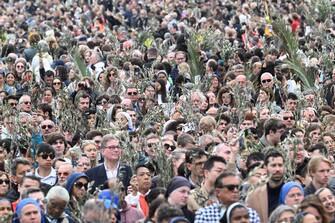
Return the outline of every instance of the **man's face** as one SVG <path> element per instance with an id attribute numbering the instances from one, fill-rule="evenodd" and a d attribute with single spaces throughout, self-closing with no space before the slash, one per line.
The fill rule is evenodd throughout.
<path id="1" fill-rule="evenodd" d="M 216 188 L 216 194 L 219 201 L 221 203 L 227 206 L 235 202 L 239 201 L 240 197 L 239 191 L 240 183 L 240 179 L 236 176 L 229 176 L 227 177 L 222 179 L 222 188 Z"/>
<path id="2" fill-rule="evenodd" d="M 37 154 L 36 160 L 41 168 L 50 169 L 52 168 L 52 164 L 55 157 L 55 154 L 52 152 L 46 153 L 45 152 Z"/>
<path id="3" fill-rule="evenodd" d="M 126 98 L 130 99 L 132 102 L 136 102 L 138 99 L 139 98 L 138 91 L 136 88 L 128 88 L 127 90 L 127 94 Z"/>
<path id="4" fill-rule="evenodd" d="M 24 176 L 31 171 L 31 167 L 32 166 L 28 165 L 19 164 L 16 169 L 16 177 L 15 175 L 16 180 L 15 178 L 16 183 L 21 182 L 21 181 L 23 177 Z"/>
<path id="5" fill-rule="evenodd" d="M 299 164 L 303 162 L 305 158 L 305 154 L 304 145 L 301 143 L 298 144 L 294 145 L 295 144 L 291 145 L 290 146 L 290 159 L 294 160 L 296 164 Z M 294 152 L 296 152 L 295 158 L 294 156 Z"/>
<path id="6" fill-rule="evenodd" d="M 255 127 L 254 124 L 253 120 L 243 120 L 243 121 L 240 126 L 240 129 L 243 130 L 253 127 Z"/>
<path id="7" fill-rule="evenodd" d="M 144 148 L 144 149 L 148 156 L 152 158 L 156 156 L 157 155 L 156 152 L 159 145 L 159 138 L 157 138 L 153 137 L 155 138 L 150 138 L 146 140 L 146 144 Z"/>
<path id="8" fill-rule="evenodd" d="M 197 157 L 193 158 L 193 159 L 191 164 L 187 164 L 188 168 L 191 172 L 192 175 L 196 177 L 202 177 L 204 176 L 204 172 L 203 167 L 204 164 L 207 160 L 208 159 L 207 156 L 203 155 L 205 156 Z"/>
<path id="9" fill-rule="evenodd" d="M 41 122 L 41 127 L 42 135 L 45 136 L 55 131 L 55 125 L 53 121 L 49 120 L 45 120 Z"/>
<path id="10" fill-rule="evenodd" d="M 191 97 L 191 101 L 193 108 L 198 108 L 201 104 L 201 100 L 199 96 L 200 95 L 194 94 L 192 94 Z"/>
<path id="11" fill-rule="evenodd" d="M 48 86 L 52 86 L 53 81 L 54 77 L 53 75 L 47 76 L 46 74 L 45 79 L 45 81 Z"/>
<path id="12" fill-rule="evenodd" d="M 38 208 L 34 205 L 32 204 L 28 204 L 22 208 L 21 215 L 19 216 L 20 220 L 21 223 L 40 223 L 41 221 L 41 215 Z"/>
<path id="13" fill-rule="evenodd" d="M 231 149 L 228 145 L 224 144 L 219 145 L 220 147 L 220 148 L 215 155 L 220 156 L 224 158 L 226 162 L 230 162 L 231 158 L 232 160 L 233 154 L 233 153 Z"/>
<path id="14" fill-rule="evenodd" d="M 9 104 L 11 108 L 16 109 L 17 107 L 18 101 L 14 99 L 8 99 L 8 106 Z"/>
<path id="15" fill-rule="evenodd" d="M 285 129 L 279 129 L 274 132 L 270 130 L 270 133 L 272 137 L 271 138 L 273 144 L 276 145 L 279 143 L 282 135 L 285 131 Z"/>
<path id="16" fill-rule="evenodd" d="M 52 146 L 55 150 L 56 154 L 57 157 L 62 156 L 64 153 L 65 148 L 65 144 L 63 140 L 61 139 L 59 139 L 55 141 L 52 145 Z"/>
<path id="17" fill-rule="evenodd" d="M 65 163 L 59 167 L 57 171 L 58 181 L 61 184 L 65 183 L 65 182 L 69 176 L 72 172 L 72 164 Z"/>
<path id="18" fill-rule="evenodd" d="M 19 184 L 18 189 L 18 190 L 22 195 L 23 191 L 29 188 L 40 188 L 40 182 L 37 181 L 29 178 L 25 178 L 23 182 L 21 183 L 23 184 Z"/>
<path id="19" fill-rule="evenodd" d="M 98 149 L 100 149 L 101 146 L 102 136 L 98 135 L 100 136 L 96 136 L 92 139 L 95 143 Z"/>
<path id="20" fill-rule="evenodd" d="M 59 218 L 62 214 L 64 211 L 67 204 L 67 202 L 63 200 L 58 198 L 56 198 L 48 200 L 47 207 L 47 212 L 50 217 L 55 218 Z"/>
<path id="21" fill-rule="evenodd" d="M 5 217 L 11 214 L 12 214 L 12 207 L 10 202 L 5 200 L 1 200 L 3 201 L 0 201 L 0 218 L 3 217 Z"/>
<path id="22" fill-rule="evenodd" d="M 77 163 L 77 166 L 76 171 L 79 172 L 85 172 L 90 168 L 91 168 L 90 160 L 86 157 L 82 156 L 81 159 L 80 157 Z"/>
<path id="23" fill-rule="evenodd" d="M 151 175 L 149 169 L 145 167 L 141 167 L 137 169 L 137 173 L 136 174 L 138 186 L 144 190 L 149 190 L 151 186 Z"/>
<path id="24" fill-rule="evenodd" d="M 31 111 L 31 100 L 30 96 L 25 95 L 23 96 L 22 96 L 20 104 L 20 110 L 25 112 L 30 113 Z"/>
<path id="25" fill-rule="evenodd" d="M 118 161 L 120 158 L 122 154 L 122 149 L 120 148 L 119 141 L 115 139 L 112 139 L 107 142 L 105 147 L 103 148 L 102 149 L 102 154 L 105 159 L 111 161 Z"/>
<path id="26" fill-rule="evenodd" d="M 310 132 L 309 134 L 309 138 L 310 138 L 312 143 L 314 144 L 318 142 L 320 139 L 321 131 L 318 127 L 318 129 L 316 129 Z"/>
<path id="27" fill-rule="evenodd" d="M 293 128 L 295 124 L 295 120 L 293 115 L 292 112 L 285 112 L 282 114 L 283 122 L 287 128 L 291 129 Z"/>
<path id="28" fill-rule="evenodd" d="M 268 176 L 270 176 L 270 180 L 274 182 L 279 182 L 283 180 L 285 168 L 284 165 L 284 161 L 282 157 L 269 157 L 269 161 L 266 167 Z"/>
<path id="29" fill-rule="evenodd" d="M 154 98 L 155 94 L 155 90 L 154 87 L 150 86 L 146 87 L 146 88 L 144 93 L 147 98 Z"/>
<path id="30" fill-rule="evenodd" d="M 262 75 L 261 80 L 261 84 L 263 88 L 272 89 L 273 85 L 274 84 L 272 75 L 268 74 L 264 74 L 266 75 Z"/>
<path id="31" fill-rule="evenodd" d="M 315 172 L 311 173 L 312 178 L 313 182 L 315 182 L 321 185 L 325 186 L 328 182 L 330 174 L 330 172 L 331 168 L 329 164 L 325 162 L 321 162 L 319 166 L 316 168 Z"/>
<path id="32" fill-rule="evenodd" d="M 190 188 L 186 186 L 182 186 L 172 192 L 169 196 L 168 200 L 171 205 L 175 205 L 179 207 L 183 207 L 187 204 L 187 200 L 188 200 Z"/>
<path id="33" fill-rule="evenodd" d="M 204 174 L 205 178 L 206 181 L 210 182 L 211 185 L 214 185 L 215 181 L 220 174 L 226 170 L 226 165 L 224 163 L 220 162 L 214 162 L 213 168 L 210 170 L 204 170 Z"/>
<path id="34" fill-rule="evenodd" d="M 297 100 L 289 99 L 288 99 L 286 103 L 287 110 L 292 111 L 290 112 L 295 112 L 297 108 Z"/>
<path id="35" fill-rule="evenodd" d="M 87 110 L 88 110 L 90 102 L 90 98 L 88 97 L 84 97 L 86 98 L 81 97 L 80 99 L 79 97 L 78 109 L 83 112 Z"/>

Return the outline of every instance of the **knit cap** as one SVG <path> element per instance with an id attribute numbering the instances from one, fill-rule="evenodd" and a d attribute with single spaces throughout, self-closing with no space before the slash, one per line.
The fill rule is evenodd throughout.
<path id="1" fill-rule="evenodd" d="M 177 176 L 173 178 L 172 179 L 167 187 L 165 195 L 166 198 L 168 198 L 171 193 L 177 189 L 181 187 L 186 186 L 190 188 L 191 188 L 191 184 L 186 178 L 179 176 Z"/>

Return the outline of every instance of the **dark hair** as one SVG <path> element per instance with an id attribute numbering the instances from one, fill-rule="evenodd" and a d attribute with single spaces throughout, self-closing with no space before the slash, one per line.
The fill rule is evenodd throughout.
<path id="1" fill-rule="evenodd" d="M 103 134 L 101 131 L 96 130 L 92 130 L 88 132 L 87 131 L 85 138 L 88 140 L 93 140 L 93 138 L 97 136 L 101 136 L 102 138 Z"/>
<path id="2" fill-rule="evenodd" d="M 49 104 L 45 103 L 40 103 L 42 104 L 38 104 L 37 109 L 39 109 L 43 111 L 43 113 L 48 112 L 48 116 L 50 117 L 47 117 L 51 120 L 53 120 L 52 108 Z"/>
<path id="3" fill-rule="evenodd" d="M 175 206 L 174 206 L 167 204 L 163 204 L 158 208 L 157 213 L 157 222 L 163 222 L 165 220 L 169 221 L 170 219 L 171 218 L 179 216 L 184 216 L 184 215 L 181 209 L 180 209 Z"/>
<path id="4" fill-rule="evenodd" d="M 65 143 L 66 142 L 65 138 L 61 133 L 55 132 L 56 133 L 51 133 L 47 136 L 47 140 L 46 142 L 51 145 L 55 143 L 57 140 L 61 140 Z"/>
<path id="5" fill-rule="evenodd" d="M 267 120 L 264 124 L 264 135 L 268 135 L 272 130 L 275 134 L 275 132 L 280 129 L 284 129 L 285 128 L 285 124 L 281 121 L 277 119 L 271 118 Z"/>
<path id="6" fill-rule="evenodd" d="M 21 198 L 24 199 L 24 198 L 28 198 L 30 194 L 34 193 L 41 192 L 43 193 L 41 189 L 40 188 L 32 187 L 33 188 L 29 188 L 23 191 L 22 195 L 21 193 Z"/>
<path id="7" fill-rule="evenodd" d="M 207 156 L 208 158 L 208 153 L 205 151 L 201 149 L 197 148 L 196 149 L 192 149 L 186 152 L 185 158 L 185 162 L 188 163 L 192 163 L 194 159 L 204 157 L 202 156 Z"/>
<path id="8" fill-rule="evenodd" d="M 28 160 L 21 158 L 17 158 L 12 162 L 11 169 L 11 174 L 14 176 L 16 176 L 16 173 L 18 165 L 29 165 L 30 167 L 30 162 Z"/>
<path id="9" fill-rule="evenodd" d="M 326 157 L 328 153 L 328 150 L 326 146 L 322 143 L 317 143 L 317 144 L 310 146 L 310 149 L 309 147 L 308 152 L 313 152 L 317 150 L 319 150 L 321 154 L 322 154 Z"/>
<path id="10" fill-rule="evenodd" d="M 166 191 L 166 189 L 162 187 L 157 187 L 152 189 L 151 189 L 149 193 L 145 196 L 145 198 L 148 204 L 150 204 L 155 200 L 156 200 L 159 195 L 162 194 L 164 198 L 164 195 Z"/>
<path id="11" fill-rule="evenodd" d="M 226 171 L 222 173 L 217 177 L 217 178 L 214 184 L 214 187 L 217 188 L 222 188 L 223 186 L 222 180 L 225 178 L 230 177 L 238 177 L 238 175 L 237 174 L 233 172 Z"/>
<path id="12" fill-rule="evenodd" d="M 284 161 L 284 158 L 282 154 L 283 153 L 281 153 L 277 150 L 273 148 L 272 148 L 268 150 L 265 155 L 264 161 L 264 165 L 267 166 L 269 162 L 269 160 L 271 157 L 274 158 L 281 157 Z"/>
<path id="13" fill-rule="evenodd" d="M 9 96 L 6 96 L 3 100 L 4 104 L 7 104 L 10 99 L 14 100 L 19 101 L 18 97 L 15 95 L 10 95 L 6 94 Z"/>
<path id="14" fill-rule="evenodd" d="M 47 153 L 47 154 L 51 153 L 55 155 L 55 151 L 53 147 L 50 145 L 46 143 L 42 143 L 38 145 L 37 146 L 37 152 L 36 154 L 38 155 L 42 153 Z"/>
<path id="15" fill-rule="evenodd" d="M 28 179 L 35 181 L 37 181 L 40 185 L 41 183 L 41 179 L 38 177 L 34 175 L 25 175 L 25 177 L 24 175 L 21 181 L 21 182 L 18 183 L 22 185 L 25 180 Z"/>
<path id="16" fill-rule="evenodd" d="M 247 158 L 246 163 L 246 167 L 249 168 L 252 164 L 253 161 L 264 161 L 264 157 L 265 158 L 263 153 L 259 152 L 252 152 L 254 153 L 250 153 Z"/>
<path id="17" fill-rule="evenodd" d="M 227 212 L 229 211 L 227 211 L 229 207 L 228 206 L 223 216 L 220 220 L 220 223 L 226 223 L 231 222 L 231 218 L 234 210 L 237 208 L 243 208 L 247 210 L 249 209 L 245 208 L 247 207 L 241 204 L 238 204 L 234 206 L 230 211 L 230 213 Z M 226 215 L 231 214 L 228 216 Z"/>
<path id="18" fill-rule="evenodd" d="M 298 100 L 298 99 L 297 95 L 291 92 L 289 93 L 288 93 L 287 97 L 287 101 L 289 99 L 294 100 Z"/>
<path id="19" fill-rule="evenodd" d="M 204 164 L 203 169 L 206 170 L 210 171 L 214 166 L 215 161 L 216 162 L 220 162 L 226 164 L 226 162 L 224 158 L 220 156 L 210 156 Z"/>

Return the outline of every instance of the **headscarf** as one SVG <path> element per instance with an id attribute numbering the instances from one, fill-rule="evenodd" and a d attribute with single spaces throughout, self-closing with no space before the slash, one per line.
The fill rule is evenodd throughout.
<path id="1" fill-rule="evenodd" d="M 221 222 L 226 223 L 230 223 L 230 220 L 232 212 L 235 208 L 241 208 L 241 207 L 246 209 L 248 210 L 246 206 L 243 204 L 239 202 L 236 202 L 232 204 L 228 207 L 220 221 Z"/>

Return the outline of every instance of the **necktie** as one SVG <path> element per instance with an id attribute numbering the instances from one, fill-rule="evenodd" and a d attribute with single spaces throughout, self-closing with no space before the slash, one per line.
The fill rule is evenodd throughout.
<path id="1" fill-rule="evenodd" d="M 140 206 L 142 210 L 145 217 L 147 217 L 149 212 L 149 207 L 147 201 L 145 200 L 145 196 L 141 194 L 139 198 L 139 200 Z"/>

